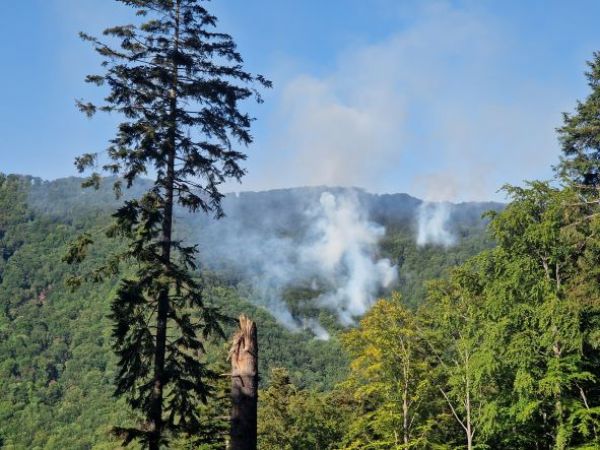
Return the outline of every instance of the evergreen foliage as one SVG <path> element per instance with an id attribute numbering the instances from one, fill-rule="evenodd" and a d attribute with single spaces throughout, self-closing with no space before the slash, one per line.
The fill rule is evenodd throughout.
<path id="1" fill-rule="evenodd" d="M 94 191 L 84 194 L 89 208 L 74 207 L 72 203 L 57 206 L 60 214 L 54 213 L 47 203 L 40 212 L 38 192 L 56 192 L 56 198 L 69 198 L 71 194 L 67 189 L 79 189 L 80 181 L 43 183 L 30 177 L 2 176 L 0 188 L 0 214 L 5 222 L 3 244 L 19 241 L 4 264 L 0 288 L 0 362 L 0 432 L 6 448 L 23 449 L 116 449 L 120 445 L 109 433 L 112 424 L 133 424 L 134 415 L 124 400 L 112 397 L 113 382 L 117 369 L 117 358 L 111 351 L 110 301 L 118 286 L 116 277 L 100 283 L 83 282 L 75 293 L 65 289 L 65 282 L 72 274 L 72 268 L 60 261 L 73 235 L 86 232 L 97 238 L 81 266 L 81 272 L 93 270 L 111 254 L 121 251 L 126 244 L 105 237 L 102 231 L 111 223 L 108 206 L 101 215 L 91 207 L 96 197 Z M 345 375 L 346 357 L 340 351 L 338 340 L 315 341 L 309 333 L 293 333 L 282 328 L 268 312 L 249 303 L 235 287 L 226 285 L 214 275 L 205 272 L 203 295 L 205 302 L 219 308 L 227 316 L 234 317 L 243 312 L 250 313 L 260 326 L 262 384 L 268 384 L 271 367 L 288 367 L 296 384 L 322 391 L 330 388 Z M 214 383 L 214 395 L 207 405 L 198 406 L 202 432 L 188 440 L 183 436 L 172 441 L 171 448 L 197 448 L 199 439 L 205 442 L 201 448 L 222 448 L 227 426 L 229 380 L 220 376 Z M 207 366 L 218 375 L 226 373 L 226 347 L 210 338 L 205 344 Z M 225 332 L 228 336 L 234 327 L 226 326 Z"/>
<path id="2" fill-rule="evenodd" d="M 79 109 L 91 117 L 97 110 L 119 114 L 124 118 L 107 150 L 108 159 L 101 168 L 124 179 L 128 188 L 141 175 L 154 172 L 154 184 L 143 196 L 126 201 L 114 215 L 115 221 L 108 231 L 107 236 L 126 240 L 127 245 L 123 250 L 108 257 L 105 263 L 84 277 L 96 281 L 116 275 L 124 265 L 129 269 L 121 277 L 111 308 L 114 345 L 119 367 L 116 378 L 116 395 L 125 396 L 130 407 L 141 414 L 139 425 L 134 427 L 117 426 L 114 431 L 122 437 L 125 445 L 135 440 L 152 450 L 168 442 L 169 436 L 183 433 L 196 436 L 200 431 L 199 404 L 206 402 L 211 393 L 210 380 L 216 377 L 202 360 L 205 338 L 223 333 L 221 327 L 226 318 L 202 300 L 202 282 L 191 274 L 196 268 L 196 249 L 173 238 L 174 207 L 178 204 L 192 212 L 200 210 L 222 216 L 220 185 L 229 178 L 240 180 L 244 173 L 240 163 L 246 156 L 234 148 L 252 143 L 250 132 L 251 118 L 240 110 L 240 102 L 254 95 L 261 100 L 253 85 L 271 86 L 262 76 L 254 76 L 243 69 L 242 59 L 231 36 L 215 31 L 217 19 L 206 10 L 202 0 L 119 0 L 145 19 L 141 24 L 110 27 L 104 31 L 107 43 L 83 33 L 81 37 L 91 43 L 104 60 L 105 74 L 87 76 L 86 82 L 108 87 L 109 93 L 101 106 L 79 101 Z M 80 263 L 93 237 L 84 234 L 71 248 L 65 259 L 71 263 Z M 84 154 L 75 161 L 80 172 L 96 164 L 98 154 Z M 95 172 L 86 184 L 97 187 L 101 177 Z M 121 181 L 119 177 L 114 184 L 115 195 L 121 195 Z M 81 277 L 74 277 L 71 284 L 81 283 Z"/>
<path id="3" fill-rule="evenodd" d="M 563 125 L 557 129 L 562 146 L 563 156 L 557 168 L 559 173 L 568 180 L 587 187 L 598 187 L 600 183 L 600 52 L 595 52 L 592 60 L 588 62 L 589 70 L 586 74 L 591 92 L 584 102 L 578 101 L 574 113 L 563 113 Z"/>

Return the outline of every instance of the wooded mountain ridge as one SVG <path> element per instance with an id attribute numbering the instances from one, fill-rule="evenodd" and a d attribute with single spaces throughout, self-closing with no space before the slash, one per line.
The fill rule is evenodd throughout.
<path id="1" fill-rule="evenodd" d="M 115 280 L 95 285 L 85 284 L 77 293 L 70 292 L 64 283 L 73 271 L 62 260 L 69 242 L 79 233 L 92 232 L 99 236 L 87 264 L 91 267 L 119 245 L 101 236 L 117 201 L 106 183 L 97 191 L 81 188 L 81 179 L 72 177 L 48 182 L 31 176 L 0 176 L 0 244 L 2 257 L 0 261 L 0 330 L 1 388 L 5 394 L 0 401 L 0 434 L 9 448 L 114 448 L 108 434 L 110 424 L 125 420 L 123 405 L 111 397 L 115 360 L 110 348 L 109 298 L 115 287 Z M 397 286 L 409 303 L 418 304 L 424 296 L 424 281 L 438 276 L 446 270 L 492 244 L 485 234 L 481 212 L 499 204 L 461 204 L 454 207 L 452 228 L 460 237 L 455 246 L 416 246 L 414 233 L 415 216 L 421 201 L 405 194 L 377 195 L 354 189 L 332 188 L 302 188 L 228 195 L 224 202 L 227 215 L 220 223 L 198 216 L 179 215 L 179 234 L 196 233 L 218 239 L 219 227 L 231 222 L 242 223 L 249 236 L 254 232 L 299 235 L 307 221 L 303 211 L 326 190 L 338 194 L 352 192 L 368 210 L 370 219 L 384 225 L 386 230 L 378 245 L 378 253 L 392 260 L 399 274 Z M 263 308 L 254 306 L 256 293 L 243 277 L 207 269 L 205 295 L 232 318 L 245 311 L 258 322 L 261 350 L 261 385 L 269 383 L 271 368 L 286 367 L 296 386 L 327 391 L 346 376 L 347 356 L 341 350 L 337 333 L 344 329 L 331 312 L 306 304 L 310 299 L 304 286 L 291 286 L 281 292 L 292 313 L 317 318 L 332 336 L 328 341 L 315 340 L 312 333 L 301 330 L 291 331 L 282 326 Z M 219 365 L 223 342 L 210 344 L 209 358 Z M 145 186 L 135 186 L 129 194 L 136 194 Z"/>

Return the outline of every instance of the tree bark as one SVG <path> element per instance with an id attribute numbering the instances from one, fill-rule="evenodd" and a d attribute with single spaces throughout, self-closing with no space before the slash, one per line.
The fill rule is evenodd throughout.
<path id="1" fill-rule="evenodd" d="M 230 352 L 232 381 L 231 386 L 231 397 L 232 405 L 230 423 L 230 450 L 257 450 L 257 412 L 258 390 L 258 354 L 257 331 L 255 323 L 242 314 L 239 319 L 240 328 L 234 335 Z"/>

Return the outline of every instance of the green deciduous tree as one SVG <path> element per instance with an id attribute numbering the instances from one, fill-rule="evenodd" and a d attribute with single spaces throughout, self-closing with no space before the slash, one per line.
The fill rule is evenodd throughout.
<path id="1" fill-rule="evenodd" d="M 346 429 L 347 418 L 350 413 L 350 405 L 345 396 L 337 393 L 321 393 L 300 389 L 292 383 L 287 370 L 282 368 L 274 368 L 271 373 L 271 381 L 268 387 L 260 393 L 258 432 L 259 448 L 263 450 L 302 450 L 306 449 L 325 450 L 337 449 Z"/>
<path id="2" fill-rule="evenodd" d="M 477 343 L 473 356 L 475 381 L 483 407 L 479 416 L 481 421 L 478 443 L 506 449 L 534 448 L 545 449 L 588 448 L 597 444 L 598 416 L 598 330 L 599 309 L 598 284 L 590 267 L 598 264 L 598 224 L 595 218 L 588 219 L 581 209 L 589 206 L 578 202 L 577 190 L 555 188 L 546 183 L 535 182 L 524 188 L 506 187 L 512 200 L 505 210 L 493 216 L 490 228 L 498 244 L 495 249 L 482 253 L 454 272 L 450 280 L 435 290 L 434 302 L 425 309 L 431 320 L 427 330 L 447 329 L 452 317 L 462 320 L 451 327 L 456 337 L 438 340 L 437 347 L 447 342 L 443 355 L 452 355 L 453 342 Z M 443 314 L 434 305 L 444 304 L 444 298 L 460 300 Z M 466 357 L 454 358 L 457 368 L 466 368 Z M 459 305 L 467 299 L 476 309 L 465 309 Z M 465 371 L 461 378 L 463 387 L 469 378 Z M 449 386 L 462 386 L 455 383 L 449 378 Z"/>
<path id="3" fill-rule="evenodd" d="M 401 304 L 399 295 L 395 294 L 390 300 L 379 300 L 362 319 L 359 326 L 344 335 L 343 343 L 352 358 L 351 373 L 344 387 L 352 393 L 358 407 L 347 436 L 344 448 L 353 449 L 397 449 L 422 448 L 426 440 L 426 431 L 428 427 L 427 402 L 431 387 L 423 342 L 418 333 L 418 329 L 414 315 Z"/>
<path id="4" fill-rule="evenodd" d="M 462 435 L 462 439 L 456 443 L 470 450 L 477 448 L 484 443 L 490 418 L 494 413 L 490 396 L 493 391 L 493 384 L 488 372 L 494 359 L 492 351 L 487 344 L 486 333 L 489 333 L 486 321 L 486 312 L 480 285 L 477 279 L 469 270 L 468 265 L 454 271 L 449 280 L 441 280 L 431 285 L 428 300 L 420 311 L 420 329 L 430 351 L 429 358 L 431 370 L 431 382 L 444 400 L 444 407 L 437 412 L 440 422 L 446 416 L 451 415 Z"/>
<path id="5" fill-rule="evenodd" d="M 597 281 L 590 277 L 589 265 L 598 265 L 599 236 L 597 219 L 588 220 L 581 209 L 588 206 L 578 203 L 578 189 L 555 189 L 546 183 L 535 182 L 524 188 L 506 187 L 513 200 L 508 207 L 494 218 L 491 227 L 499 247 L 478 259 L 485 258 L 486 291 L 497 318 L 504 323 L 501 356 L 505 371 L 511 374 L 512 399 L 509 412 L 517 423 L 528 424 L 530 431 L 535 430 L 537 445 L 546 448 L 562 449 L 597 443 L 598 403 L 596 399 L 590 401 L 590 392 L 596 392 L 599 373 L 597 366 L 599 346 L 597 334 L 600 315 Z"/>
<path id="6" fill-rule="evenodd" d="M 114 348 L 119 357 L 116 394 L 126 396 L 131 407 L 142 415 L 139 427 L 117 427 L 126 444 L 134 439 L 154 450 L 166 442 L 170 433 L 196 433 L 200 425 L 197 406 L 211 394 L 210 381 L 213 375 L 202 362 L 203 338 L 220 332 L 221 315 L 202 301 L 201 284 L 191 273 L 196 267 L 195 248 L 173 239 L 174 208 L 179 205 L 193 212 L 200 210 L 222 216 L 220 184 L 230 178 L 239 180 L 245 172 L 240 163 L 246 156 L 235 147 L 251 144 L 251 117 L 240 111 L 240 102 L 253 96 L 261 101 L 254 86 L 270 86 L 269 81 L 244 71 L 242 59 L 230 35 L 215 31 L 217 19 L 205 9 L 203 0 L 118 0 L 135 9 L 143 24 L 110 27 L 104 31 L 106 42 L 82 33 L 83 40 L 90 41 L 103 59 L 104 74 L 87 76 L 86 82 L 109 88 L 103 105 L 78 101 L 79 108 L 90 116 L 99 111 L 118 113 L 124 118 L 107 150 L 107 158 L 85 153 L 75 163 L 81 171 L 100 162 L 105 171 L 120 177 L 113 187 L 119 196 L 122 178 L 129 188 L 140 175 L 154 176 L 154 185 L 140 198 L 127 201 L 114 215 L 115 222 L 108 232 L 113 237 L 126 238 L 128 245 L 125 251 L 115 254 L 89 276 L 96 279 L 115 274 L 125 263 L 128 269 L 122 278 L 112 305 Z M 81 260 L 92 238 L 84 235 L 73 247 L 67 259 L 74 263 Z M 94 173 L 87 184 L 98 186 L 100 179 L 98 173 Z"/>

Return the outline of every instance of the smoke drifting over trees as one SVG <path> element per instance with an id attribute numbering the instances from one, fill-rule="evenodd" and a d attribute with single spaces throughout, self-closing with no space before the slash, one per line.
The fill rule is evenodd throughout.
<path id="1" fill-rule="evenodd" d="M 417 244 L 422 246 L 427 244 L 442 245 L 446 247 L 453 245 L 456 241 L 455 236 L 451 233 L 450 228 L 451 209 L 452 205 L 446 202 L 433 203 L 429 202 L 424 202 L 419 206 L 418 217 Z"/>
<path id="2" fill-rule="evenodd" d="M 208 238 L 201 241 L 201 245 L 210 255 L 206 261 L 216 260 L 222 265 L 244 275 L 250 280 L 256 293 L 256 300 L 269 309 L 283 324 L 292 329 L 308 328 L 319 338 L 325 339 L 329 336 L 316 320 L 310 318 L 294 317 L 282 299 L 283 291 L 286 287 L 306 285 L 313 294 L 312 300 L 317 305 L 332 310 L 342 324 L 352 324 L 355 318 L 367 311 L 377 294 L 392 286 L 397 278 L 397 271 L 390 260 L 378 256 L 377 243 L 385 234 L 385 228 L 369 220 L 355 190 L 341 190 L 337 192 L 325 191 L 319 193 L 313 190 L 308 197 L 297 199 L 304 204 L 301 209 L 289 210 L 256 211 L 256 219 L 263 223 L 248 227 L 246 221 L 254 219 L 245 216 L 242 210 L 232 208 L 224 220 L 208 224 Z"/>
<path id="3" fill-rule="evenodd" d="M 314 317 L 293 314 L 284 298 L 289 287 L 302 289 L 303 301 L 312 308 L 324 308 L 332 312 L 340 324 L 349 325 L 368 310 L 377 296 L 383 294 L 397 283 L 400 269 L 396 263 L 381 253 L 380 242 L 386 236 L 386 227 L 404 227 L 418 244 L 451 245 L 458 230 L 458 223 L 480 223 L 481 212 L 495 205 L 464 204 L 451 208 L 450 204 L 444 204 L 444 214 L 440 215 L 437 204 L 424 202 L 403 194 L 389 195 L 373 195 L 357 188 L 307 188 L 229 195 L 224 203 L 225 218 L 218 221 L 196 221 L 190 225 L 199 243 L 201 257 L 210 268 L 222 273 L 230 274 L 243 284 L 249 287 L 251 300 L 269 310 L 282 323 L 291 330 L 309 329 L 317 338 L 328 339 L 328 333 Z"/>
<path id="4" fill-rule="evenodd" d="M 426 202 L 405 194 L 372 194 L 356 188 L 322 187 L 308 187 L 257 192 L 229 193 L 223 201 L 224 218 L 217 221 L 206 217 L 190 215 L 182 210 L 177 210 L 175 226 L 179 238 L 199 244 L 202 265 L 241 287 L 245 297 L 267 310 L 290 330 L 310 330 L 318 339 L 328 339 L 328 332 L 317 318 L 319 310 L 328 309 L 339 324 L 350 324 L 356 316 L 367 311 L 376 297 L 394 286 L 404 292 L 409 302 L 417 280 L 423 275 L 419 263 L 415 267 L 414 258 L 425 261 L 432 257 L 428 247 L 440 247 L 440 252 L 452 244 L 458 255 L 463 239 L 484 226 L 481 215 L 485 210 L 501 208 L 499 203 L 453 203 Z M 46 182 L 33 179 L 29 201 L 37 211 L 61 218 L 74 209 L 81 211 L 103 209 L 110 210 L 115 203 L 110 187 L 112 179 L 107 179 L 98 191 L 81 190 L 78 179 L 73 178 Z M 400 231 L 407 240 L 402 246 L 420 247 L 421 256 L 397 248 L 386 251 L 383 242 Z M 303 311 L 292 308 L 286 300 L 290 290 L 298 289 Z M 148 188 L 144 180 L 139 180 L 132 189 L 124 192 L 126 199 Z M 399 259 L 396 254 L 405 252 Z M 435 276 L 437 271 L 426 276 Z"/>

